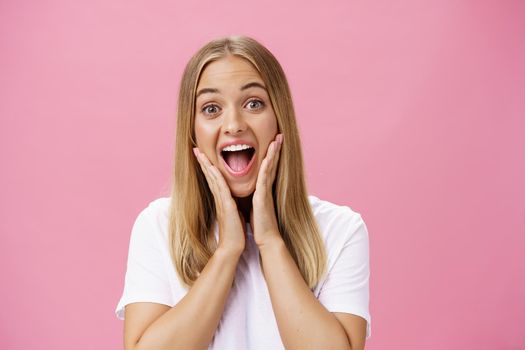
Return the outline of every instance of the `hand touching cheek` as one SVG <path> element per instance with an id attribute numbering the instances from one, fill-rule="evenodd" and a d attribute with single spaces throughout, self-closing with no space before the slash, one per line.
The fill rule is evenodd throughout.
<path id="1" fill-rule="evenodd" d="M 259 247 L 276 239 L 281 239 L 274 207 L 274 203 L 272 193 L 272 187 L 275 180 L 283 138 L 283 134 L 278 134 L 275 139 L 269 146 L 265 157 L 261 164 L 259 171 L 255 190 L 252 201 L 253 202 L 250 222 L 251 220 L 255 241 Z"/>
<path id="2" fill-rule="evenodd" d="M 219 227 L 219 236 L 218 249 L 225 249 L 236 254 L 242 254 L 245 247 L 245 227 L 244 219 L 237 207 L 236 201 L 232 198 L 230 190 L 222 175 L 216 167 L 212 165 L 204 153 L 200 152 L 198 148 L 194 148 L 194 152 L 207 181 L 209 187 L 213 195 L 216 209 L 216 215 Z"/>

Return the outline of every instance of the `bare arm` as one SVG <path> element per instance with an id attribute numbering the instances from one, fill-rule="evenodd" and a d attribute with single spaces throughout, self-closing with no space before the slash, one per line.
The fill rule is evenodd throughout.
<path id="1" fill-rule="evenodd" d="M 126 306 L 125 329 L 125 350 L 143 350 L 207 349 L 212 339 L 221 317 L 232 284 L 240 254 L 236 252 L 219 247 L 210 259 L 201 274 L 185 296 L 172 308 L 165 306 L 168 310 L 150 324 L 147 320 L 152 314 L 153 310 L 163 310 L 159 304 L 135 303 Z M 146 307 L 150 308 L 149 315 Z"/>
<path id="2" fill-rule="evenodd" d="M 251 213 L 254 230 L 254 238 L 259 248 L 262 261 L 263 272 L 268 288 L 281 339 L 286 349 L 327 349 L 358 350 L 364 348 L 366 329 L 366 320 L 358 316 L 344 313 L 331 313 L 316 298 L 305 282 L 296 264 L 286 247 L 279 230 L 275 213 L 272 192 L 272 185 L 275 179 L 281 146 L 283 142 L 283 135 L 279 133 L 270 145 L 260 168 L 253 200 L 253 208 Z"/>
<path id="3" fill-rule="evenodd" d="M 357 329 L 362 330 L 367 321 L 356 316 L 357 320 L 355 324 L 356 330 L 349 329 L 347 334 L 346 329 L 338 319 L 337 315 L 332 314 L 317 300 L 304 281 L 293 259 L 289 253 L 282 239 L 278 238 L 271 242 L 260 247 L 265 279 L 267 283 L 275 316 L 283 343 L 286 349 L 363 349 L 365 340 L 352 339 L 352 348 L 350 341 Z M 359 337 L 364 337 L 364 333 L 359 331 Z"/>

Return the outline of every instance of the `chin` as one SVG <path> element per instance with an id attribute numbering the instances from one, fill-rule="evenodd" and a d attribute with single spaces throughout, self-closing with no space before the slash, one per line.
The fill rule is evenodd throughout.
<path id="1" fill-rule="evenodd" d="M 233 197 L 242 198 L 250 196 L 254 191 L 255 190 L 255 186 L 239 186 L 232 185 L 234 186 L 230 186 L 231 194 Z"/>

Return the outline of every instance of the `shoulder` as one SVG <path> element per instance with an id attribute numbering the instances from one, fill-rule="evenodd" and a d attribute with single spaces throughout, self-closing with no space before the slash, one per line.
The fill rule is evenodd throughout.
<path id="1" fill-rule="evenodd" d="M 159 197 L 149 202 L 145 208 L 141 211 L 149 214 L 147 215 L 155 215 L 163 217 L 167 215 L 169 215 L 169 208 L 171 204 L 171 198 L 169 197 Z"/>
<path id="2" fill-rule="evenodd" d="M 361 214 L 353 210 L 350 206 L 344 205 L 340 205 L 324 200 L 322 200 L 315 196 L 309 195 L 310 204 L 320 230 L 320 232 L 326 248 L 328 268 L 331 269 L 334 265 L 344 248 L 353 249 L 355 254 L 364 256 L 368 254 L 369 244 L 368 230 Z"/>
<path id="3" fill-rule="evenodd" d="M 142 209 L 138 215 L 140 217 L 146 217 L 150 220 L 153 220 L 159 222 L 163 222 L 169 218 L 169 214 L 171 202 L 171 197 L 161 197 L 151 201 Z"/>
<path id="4" fill-rule="evenodd" d="M 313 195 L 309 195 L 308 198 L 313 211 L 315 215 L 335 215 L 340 214 L 353 216 L 360 215 L 359 213 L 355 211 L 349 206 L 336 204 L 327 200 L 323 200 Z"/>
<path id="5" fill-rule="evenodd" d="M 350 206 L 335 204 L 310 195 L 309 198 L 313 212 L 318 224 L 323 241 L 324 240 L 327 256 L 327 267 L 326 274 L 322 279 L 315 289 L 315 293 L 318 298 L 324 284 L 331 275 L 332 283 L 339 283 L 347 278 L 357 278 L 355 274 L 359 274 L 363 278 L 367 278 L 368 274 L 369 254 L 369 240 L 367 227 L 360 213 L 353 210 Z M 353 279 L 349 284 L 356 283 L 357 279 Z"/>
<path id="6" fill-rule="evenodd" d="M 160 197 L 151 201 L 140 211 L 135 220 L 133 232 L 137 232 L 137 235 L 151 237 L 155 235 L 160 239 L 167 242 L 168 234 L 168 227 L 171 199 L 170 197 Z"/>
<path id="7" fill-rule="evenodd" d="M 343 236 L 339 238 L 349 239 L 351 235 L 356 233 L 359 229 L 365 225 L 361 214 L 347 205 L 340 205 L 324 200 L 310 194 L 308 198 L 314 215 L 325 239 L 335 238 L 331 236 Z"/>

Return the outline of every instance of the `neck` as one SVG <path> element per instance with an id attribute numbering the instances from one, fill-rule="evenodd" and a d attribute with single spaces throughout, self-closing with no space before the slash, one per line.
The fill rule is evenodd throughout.
<path id="1" fill-rule="evenodd" d="M 247 223 L 250 221 L 250 214 L 252 206 L 252 203 L 253 193 L 246 197 L 235 197 L 235 200 L 238 208 L 242 214 L 244 218 Z"/>

